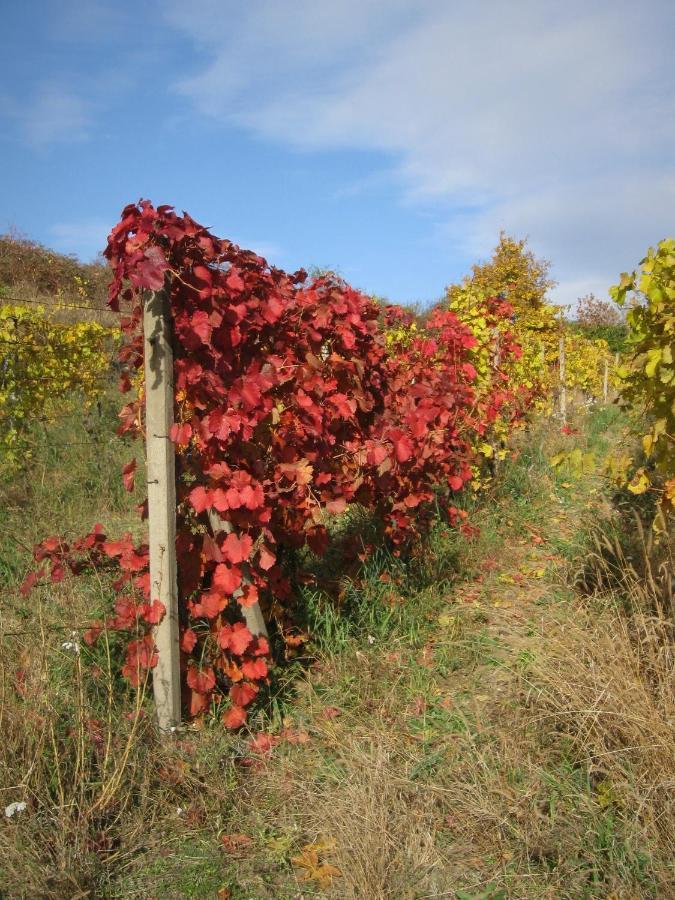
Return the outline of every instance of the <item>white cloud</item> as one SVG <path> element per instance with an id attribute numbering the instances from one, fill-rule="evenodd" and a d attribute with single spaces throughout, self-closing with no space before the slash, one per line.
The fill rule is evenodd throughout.
<path id="1" fill-rule="evenodd" d="M 25 141 L 35 149 L 43 149 L 53 144 L 76 142 L 87 139 L 89 132 L 90 115 L 89 104 L 70 89 L 54 84 L 42 84 L 25 106 L 14 105 L 11 114 L 18 124 Z"/>
<path id="2" fill-rule="evenodd" d="M 250 250 L 266 259 L 272 265 L 281 265 L 280 261 L 283 256 L 283 249 L 278 243 L 271 241 L 242 238 L 233 238 L 232 240 L 243 249 Z M 217 229 L 213 229 L 216 234 L 222 234 L 226 231 Z"/>
<path id="3" fill-rule="evenodd" d="M 175 1 L 169 4 L 169 22 L 195 40 L 207 59 L 203 69 L 175 85 L 203 113 L 247 128 L 264 137 L 306 149 L 351 147 L 382 151 L 393 156 L 403 201 L 448 208 L 448 239 L 458 252 L 485 257 L 502 227 L 517 235 L 529 234 L 534 249 L 554 260 L 559 297 L 588 284 L 600 294 L 620 271 L 637 263 L 647 245 L 673 229 L 675 178 L 675 79 L 672 63 L 675 5 L 666 1 L 559 3 L 548 0 L 519 0 L 515 3 L 430 0 L 257 0 L 240 17 L 230 17 L 216 0 L 202 0 L 187 8 Z"/>
<path id="4" fill-rule="evenodd" d="M 92 260 L 105 248 L 113 219 L 107 221 L 91 218 L 78 221 L 56 223 L 49 228 L 51 237 L 50 244 L 57 251 L 68 254 L 74 254 L 85 260 Z"/>

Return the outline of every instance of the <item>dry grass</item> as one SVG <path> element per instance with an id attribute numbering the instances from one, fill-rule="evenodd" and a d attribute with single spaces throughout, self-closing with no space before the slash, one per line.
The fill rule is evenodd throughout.
<path id="1" fill-rule="evenodd" d="M 251 821 L 251 808 L 260 811 L 254 831 L 273 823 L 274 830 L 293 837 L 296 848 L 323 835 L 336 843 L 325 859 L 342 872 L 326 895 L 355 898 L 455 897 L 460 887 L 475 896 L 489 888 L 487 896 L 576 898 L 586 896 L 640 897 L 669 896 L 673 889 L 672 855 L 673 789 L 675 785 L 672 696 L 665 689 L 672 678 L 672 656 L 647 649 L 665 637 L 663 621 L 641 620 L 639 645 L 616 612 L 609 610 L 600 618 L 584 613 L 558 622 L 543 651 L 525 673 L 506 668 L 498 701 L 475 700 L 481 682 L 474 684 L 474 694 L 455 693 L 452 717 L 435 720 L 449 685 L 432 676 L 427 712 L 429 727 L 420 730 L 407 700 L 411 671 L 377 698 L 367 675 L 351 688 L 352 712 L 325 724 L 314 715 L 311 746 L 266 761 L 235 804 L 241 821 Z M 317 708 L 322 700 L 308 684 L 301 708 Z M 345 674 L 329 667 L 324 678 L 341 681 Z"/>
<path id="2" fill-rule="evenodd" d="M 63 627 L 63 622 L 73 622 L 73 608 L 78 598 L 65 591 L 35 601 L 35 620 L 28 625 L 5 613 L 2 623 L 0 702 L 0 732 L 4 738 L 0 766 L 0 795 L 3 808 L 16 801 L 28 804 L 26 810 L 4 820 L 0 829 L 0 864 L 4 886 L 12 896 L 65 897 L 92 890 L 101 869 L 101 859 L 113 860 L 119 849 L 121 833 L 133 843 L 134 826 L 128 814 L 149 779 L 147 746 L 153 739 L 143 714 L 144 697 L 140 691 L 123 714 L 115 683 L 117 679 L 109 652 L 96 662 L 95 677 L 91 677 L 91 668 L 73 648 L 82 639 Z"/>
<path id="3" fill-rule="evenodd" d="M 516 588 L 499 581 L 499 574 L 519 574 L 530 541 L 509 545 L 519 527 L 577 545 L 572 507 L 565 522 L 548 525 L 546 503 L 552 502 L 548 470 L 529 460 L 524 492 L 487 511 L 483 549 L 497 565 L 493 595 L 488 581 L 453 594 L 446 579 L 441 588 L 428 578 L 406 598 L 408 613 L 393 624 L 370 618 L 364 629 L 332 631 L 310 673 L 295 674 L 291 693 L 258 723 L 270 733 L 287 727 L 308 733 L 307 743 L 280 743 L 249 766 L 247 735 L 227 736 L 218 726 L 159 742 L 151 719 L 152 708 L 118 679 L 120 647 L 75 654 L 61 647 L 91 614 L 92 605 L 110 603 L 105 581 L 69 582 L 23 602 L 10 586 L 0 607 L 0 810 L 16 800 L 28 808 L 10 819 L 0 817 L 0 897 L 77 898 L 215 897 L 226 886 L 233 900 L 289 900 L 302 897 L 422 900 L 428 898 L 665 898 L 674 894 L 671 830 L 675 761 L 673 755 L 673 629 L 663 597 L 663 577 L 642 578 L 636 560 L 622 564 L 619 547 L 586 559 L 597 568 L 591 581 L 596 593 L 582 598 L 562 582 L 563 565 L 534 580 L 519 608 Z M 292 861 L 320 837 L 324 847 L 318 861 L 336 867 L 341 874 L 322 884 Z M 245 835 L 250 843 L 239 855 L 223 852 L 221 835 Z M 480 571 L 479 544 L 465 550 L 473 576 Z M 105 516 L 122 519 L 126 513 L 111 496 Z M 513 590 L 513 607 L 494 608 L 494 598 Z M 601 568 L 611 559 L 612 579 Z M 383 589 L 375 570 L 373 586 Z"/>
<path id="4" fill-rule="evenodd" d="M 510 637 L 499 620 L 500 642 L 487 640 L 477 626 L 484 616 L 456 609 L 463 623 L 450 641 L 432 638 L 420 656 L 358 651 L 323 660 L 321 674 L 305 684 L 294 712 L 310 724 L 312 743 L 288 756 L 270 758 L 244 790 L 241 817 L 252 807 L 262 811 L 253 831 L 273 822 L 275 829 L 293 837 L 295 847 L 325 835 L 336 843 L 326 860 L 342 871 L 325 895 L 333 897 L 414 898 L 466 895 L 515 898 L 664 897 L 675 893 L 672 846 L 675 714 L 673 687 L 675 647 L 672 623 L 663 611 L 663 580 L 640 580 L 634 568 L 626 566 L 613 590 L 589 599 L 574 595 L 539 614 L 537 627 L 515 623 Z M 326 723 L 319 712 L 327 701 L 343 708 L 343 715 Z"/>
<path id="5" fill-rule="evenodd" d="M 616 610 L 609 610 L 599 616 L 596 611 L 586 611 L 564 625 L 550 641 L 545 658 L 532 668 L 532 682 L 537 685 L 533 704 L 540 712 L 536 723 L 559 739 L 561 735 L 570 737 L 574 761 L 587 770 L 602 803 L 612 807 L 624 827 L 630 846 L 647 848 L 664 865 L 672 852 L 672 831 L 675 809 L 675 762 L 673 746 L 675 723 L 675 661 L 672 624 L 662 618 L 635 613 L 628 620 Z M 669 884 L 667 868 L 660 874 Z"/>

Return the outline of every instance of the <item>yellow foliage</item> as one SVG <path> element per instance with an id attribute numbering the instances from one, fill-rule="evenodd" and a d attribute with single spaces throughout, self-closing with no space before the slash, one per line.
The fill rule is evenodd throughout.
<path id="1" fill-rule="evenodd" d="M 385 339 L 386 345 L 389 350 L 406 349 L 417 336 L 417 326 L 415 322 L 407 324 L 400 323 L 395 326 L 388 329 L 385 334 Z"/>
<path id="2" fill-rule="evenodd" d="M 637 301 L 627 313 L 628 336 L 627 341 L 632 351 L 632 358 L 620 371 L 621 382 L 620 391 L 624 402 L 646 416 L 650 426 L 643 437 L 643 447 L 648 458 L 653 461 L 658 471 L 668 480 L 675 476 L 675 294 L 675 238 L 669 238 L 660 242 L 656 249 L 650 248 L 647 255 L 641 262 L 641 272 L 624 273 L 619 284 L 611 289 L 611 294 L 619 305 L 624 305 L 630 294 L 636 295 Z"/>
<path id="3" fill-rule="evenodd" d="M 107 348 L 112 332 L 98 323 L 86 322 L 65 325 L 52 321 L 41 306 L 30 309 L 13 305 L 1 305 L 0 310 L 0 459 L 6 472 L 20 465 L 29 451 L 27 436 L 31 424 L 36 418 L 48 423 L 55 414 L 57 406 L 63 407 L 64 396 L 75 391 L 84 403 L 90 403 L 101 393 L 110 363 L 110 356 Z"/>
<path id="4" fill-rule="evenodd" d="M 485 297 L 502 296 L 513 306 L 518 318 L 527 317 L 538 311 L 541 306 L 547 306 L 545 298 L 547 292 L 555 283 L 548 278 L 550 263 L 544 260 L 537 260 L 532 252 L 526 249 L 526 240 L 517 241 L 502 233 L 490 261 L 472 266 L 472 275 L 464 280 L 463 286 L 471 284 L 474 289 Z M 451 302 L 456 287 L 450 287 L 448 293 Z"/>
<path id="5" fill-rule="evenodd" d="M 490 261 L 473 267 L 472 272 L 460 285 L 451 285 L 447 291 L 448 306 L 473 333 L 477 341 L 471 360 L 478 374 L 475 386 L 479 395 L 488 393 L 493 387 L 496 370 L 500 368 L 507 376 L 509 389 L 528 397 L 533 408 L 549 408 L 553 384 L 553 365 L 558 362 L 559 308 L 545 301 L 546 292 L 553 283 L 548 278 L 549 263 L 537 260 L 525 247 L 525 241 L 516 241 L 502 234 Z M 497 297 L 504 298 L 514 310 L 511 320 L 502 318 L 497 327 L 492 326 L 486 316 L 486 300 Z M 504 440 L 513 426 L 507 411 L 495 421 L 490 438 L 494 443 Z M 520 357 L 500 353 L 507 335 L 515 339 L 522 351 Z"/>
<path id="6" fill-rule="evenodd" d="M 530 393 L 533 409 L 549 409 L 560 386 L 560 336 L 564 335 L 566 360 L 565 386 L 595 398 L 603 397 L 605 366 L 608 374 L 608 387 L 618 387 L 619 380 L 613 357 L 605 340 L 592 340 L 571 329 L 561 317 L 561 307 L 548 302 L 546 292 L 554 283 L 548 278 L 549 262 L 536 259 L 524 241 L 516 241 L 503 233 L 490 261 L 473 267 L 472 272 L 461 284 L 448 287 L 447 296 L 449 306 L 472 331 L 478 342 L 472 361 L 479 375 L 477 387 L 488 390 L 498 361 L 508 377 L 508 385 L 513 390 Z M 487 324 L 484 312 L 486 298 L 500 297 L 506 300 L 515 311 L 511 322 L 502 321 L 497 332 Z M 499 342 L 509 331 L 523 351 L 520 358 L 499 359 Z M 497 421 L 494 429 L 496 437 L 503 438 L 508 428 L 506 423 Z"/>
<path id="7" fill-rule="evenodd" d="M 565 384 L 569 388 L 577 388 L 590 397 L 599 398 L 603 395 L 605 364 L 607 365 L 608 377 L 608 386 L 617 387 L 619 382 L 614 361 L 614 355 L 610 353 L 607 342 L 601 339 L 592 340 L 578 333 L 567 331 L 565 335 L 565 346 L 566 368 Z"/>

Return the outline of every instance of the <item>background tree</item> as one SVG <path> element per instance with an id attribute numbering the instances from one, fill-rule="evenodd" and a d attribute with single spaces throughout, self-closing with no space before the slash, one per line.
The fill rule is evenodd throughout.
<path id="1" fill-rule="evenodd" d="M 517 314 L 538 310 L 547 305 L 546 294 L 557 283 L 549 277 L 551 265 L 549 261 L 537 258 L 527 246 L 527 239 L 517 240 L 501 232 L 498 243 L 488 261 L 473 265 L 471 274 L 464 279 L 461 285 L 451 285 L 447 290 L 448 298 L 452 301 L 458 292 L 470 286 L 485 297 L 502 296 L 513 306 Z"/>
<path id="2" fill-rule="evenodd" d="M 576 318 L 571 327 L 591 340 L 602 340 L 606 341 L 610 351 L 615 353 L 624 351 L 627 331 L 624 317 L 618 308 L 608 301 L 602 300 L 591 293 L 579 299 L 576 314 Z"/>

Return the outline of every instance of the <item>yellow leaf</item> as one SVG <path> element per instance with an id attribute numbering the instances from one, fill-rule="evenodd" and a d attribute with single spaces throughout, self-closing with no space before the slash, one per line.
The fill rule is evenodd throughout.
<path id="1" fill-rule="evenodd" d="M 302 850 L 308 850 L 315 851 L 319 853 L 325 853 L 323 852 L 334 850 L 336 846 L 336 842 L 334 838 L 328 837 L 323 835 L 319 835 L 316 840 L 305 846 Z"/>
<path id="2" fill-rule="evenodd" d="M 318 850 L 314 849 L 314 844 L 310 844 L 303 848 L 300 854 L 291 858 L 291 861 L 295 867 L 304 870 L 299 877 L 304 881 L 313 881 L 321 888 L 325 889 L 330 887 L 333 878 L 342 876 L 340 870 L 334 866 L 324 862 L 320 862 Z"/>
<path id="3" fill-rule="evenodd" d="M 439 616 L 437 621 L 441 627 L 449 630 L 453 635 L 458 630 L 459 622 L 458 617 L 445 613 Z"/>
<path id="4" fill-rule="evenodd" d="M 282 856 L 289 850 L 293 840 L 290 835 L 281 835 L 281 836 L 269 838 L 266 842 L 266 846 L 274 853 Z"/>
<path id="5" fill-rule="evenodd" d="M 643 469 L 639 469 L 635 474 L 631 482 L 627 485 L 627 489 L 632 493 L 638 495 L 645 493 L 650 488 L 650 481 Z"/>
<path id="6" fill-rule="evenodd" d="M 664 488 L 664 494 L 666 499 L 670 502 L 675 504 L 675 478 L 666 481 Z"/>

